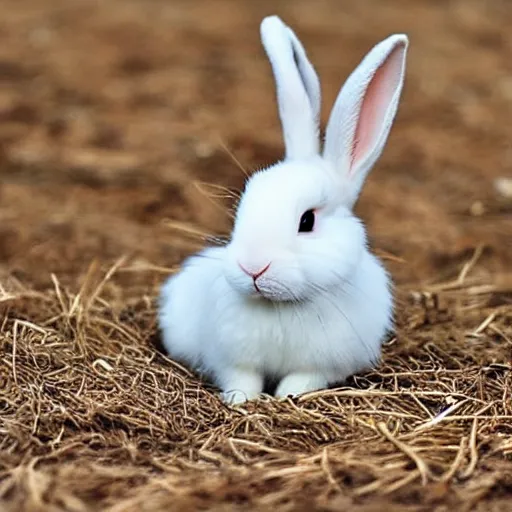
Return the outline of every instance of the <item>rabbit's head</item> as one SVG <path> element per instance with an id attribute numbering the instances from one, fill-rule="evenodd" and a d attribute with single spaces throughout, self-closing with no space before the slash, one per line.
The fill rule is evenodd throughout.
<path id="1" fill-rule="evenodd" d="M 301 301 L 350 281 L 351 273 L 355 272 L 367 244 L 363 224 L 351 213 L 365 179 L 383 149 L 396 114 L 403 83 L 408 40 L 405 35 L 392 35 L 374 47 L 350 76 L 340 91 L 327 124 L 324 147 L 320 148 L 319 124 L 321 96 L 319 80 L 300 42 L 291 29 L 275 16 L 264 18 L 261 27 L 262 42 L 270 60 L 277 87 L 277 95 L 286 151 L 284 160 L 253 174 L 247 183 L 238 208 L 232 237 L 226 251 L 225 274 L 231 285 L 244 294 L 276 301 Z"/>

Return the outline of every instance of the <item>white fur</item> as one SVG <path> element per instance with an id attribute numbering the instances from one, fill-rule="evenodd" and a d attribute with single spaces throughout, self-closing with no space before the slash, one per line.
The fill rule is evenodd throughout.
<path id="1" fill-rule="evenodd" d="M 278 88 L 278 98 L 287 152 L 286 160 L 254 174 L 248 181 L 238 209 L 231 240 L 227 246 L 207 249 L 187 260 L 179 273 L 169 279 L 162 288 L 159 319 L 165 345 L 171 356 L 210 376 L 222 390 L 226 401 L 236 403 L 257 397 L 262 391 L 265 377 L 278 380 L 276 396 L 295 395 L 325 387 L 372 366 L 379 360 L 382 339 L 392 324 L 392 298 L 389 279 L 379 260 L 368 251 L 364 227 L 351 211 L 367 174 L 382 150 L 396 112 L 403 81 L 407 40 L 406 36 L 392 36 L 374 48 L 351 76 L 340 93 L 329 122 L 323 156 L 318 153 L 317 125 L 320 91 L 316 75 L 298 39 L 277 17 L 264 19 L 261 27 L 262 39 L 272 64 Z M 308 209 L 315 209 L 315 229 L 309 233 L 297 233 L 301 215 Z M 268 269 L 254 282 L 247 272 L 256 274 L 270 263 Z"/>
<path id="2" fill-rule="evenodd" d="M 264 19 L 261 25 L 261 36 L 262 42 L 271 63 L 276 83 L 279 112 L 284 134 L 286 153 L 286 158 L 305 158 L 318 154 L 319 140 L 318 136 L 321 98 L 320 85 L 318 77 L 308 58 L 302 45 L 293 32 L 277 16 L 271 16 Z"/>

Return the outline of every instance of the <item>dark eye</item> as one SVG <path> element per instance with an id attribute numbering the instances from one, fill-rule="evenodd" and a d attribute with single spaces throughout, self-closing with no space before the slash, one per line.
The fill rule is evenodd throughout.
<path id="1" fill-rule="evenodd" d="M 313 210 L 306 210 L 301 217 L 299 225 L 299 232 L 310 232 L 313 230 L 315 221 L 315 214 Z"/>

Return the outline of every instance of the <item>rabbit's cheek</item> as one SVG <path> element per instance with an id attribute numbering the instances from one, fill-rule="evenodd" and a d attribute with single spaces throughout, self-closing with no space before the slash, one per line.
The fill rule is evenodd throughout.
<path id="1" fill-rule="evenodd" d="M 234 290 L 243 295 L 251 295 L 255 292 L 252 280 L 246 275 L 240 271 L 236 269 L 230 269 L 225 272 L 224 276 L 227 282 Z"/>
<path id="2" fill-rule="evenodd" d="M 304 284 L 300 274 L 296 269 L 277 269 L 273 272 L 267 272 L 256 280 L 255 284 L 259 293 L 268 300 L 279 301 L 299 301 L 303 299 L 304 291 Z"/>

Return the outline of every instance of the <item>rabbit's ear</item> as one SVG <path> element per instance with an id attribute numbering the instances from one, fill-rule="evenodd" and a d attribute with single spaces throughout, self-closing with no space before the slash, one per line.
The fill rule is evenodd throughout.
<path id="1" fill-rule="evenodd" d="M 347 204 L 351 208 L 358 197 L 366 176 L 382 152 L 396 114 L 404 79 L 405 66 L 408 38 L 404 35 L 392 35 L 374 47 L 350 76 L 340 91 L 327 125 L 324 152 L 324 157 L 333 164 L 336 170 L 343 175 Z"/>
<path id="2" fill-rule="evenodd" d="M 277 96 L 280 117 L 283 129 L 286 152 L 286 158 L 303 158 L 319 154 L 319 123 L 321 96 L 318 77 L 308 58 L 302 45 L 292 30 L 283 23 L 278 16 L 270 16 L 263 19 L 260 29 L 262 42 L 271 64 L 277 88 Z"/>

